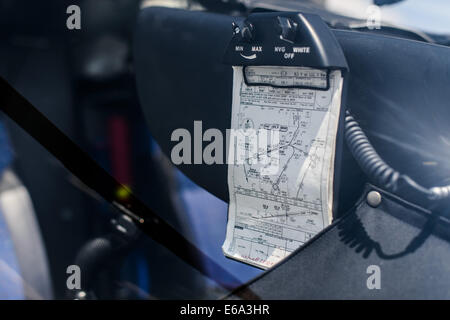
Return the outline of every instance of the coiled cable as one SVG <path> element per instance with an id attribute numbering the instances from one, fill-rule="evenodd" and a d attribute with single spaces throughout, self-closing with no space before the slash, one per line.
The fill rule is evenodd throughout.
<path id="1" fill-rule="evenodd" d="M 415 182 L 409 177 L 400 173 L 388 165 L 378 154 L 357 122 L 347 109 L 345 117 L 345 138 L 348 146 L 353 156 L 365 174 L 376 184 L 387 189 L 388 191 L 397 192 L 400 180 L 407 183 L 411 187 L 420 192 L 425 194 L 429 200 L 438 200 L 450 197 L 450 185 L 441 187 L 433 187 L 428 189 Z"/>

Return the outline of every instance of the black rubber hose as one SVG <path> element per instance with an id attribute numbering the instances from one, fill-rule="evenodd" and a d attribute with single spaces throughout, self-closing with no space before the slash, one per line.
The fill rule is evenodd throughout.
<path id="1" fill-rule="evenodd" d="M 349 111 L 347 109 L 345 119 L 345 138 L 348 146 L 355 159 L 365 174 L 377 185 L 395 193 L 398 189 L 400 180 L 414 190 L 424 194 L 431 200 L 437 200 L 446 198 L 450 196 L 450 186 L 436 187 L 428 189 L 417 183 L 408 176 L 400 173 L 388 165 L 378 154 L 373 147 L 365 134 Z"/>
<path id="2" fill-rule="evenodd" d="M 357 122 L 350 113 L 346 110 L 345 125 L 345 137 L 348 145 L 355 159 L 365 174 L 371 178 L 373 182 L 390 190 L 391 191 L 396 191 L 397 183 L 400 176 L 400 173 L 395 170 L 385 163 L 375 150 L 362 130 Z"/>

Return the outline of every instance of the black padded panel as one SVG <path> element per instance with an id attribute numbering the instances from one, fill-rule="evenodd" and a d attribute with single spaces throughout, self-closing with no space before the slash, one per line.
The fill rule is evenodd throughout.
<path id="1" fill-rule="evenodd" d="M 203 131 L 212 128 L 220 129 L 225 137 L 225 130 L 231 126 L 231 108 L 232 70 L 230 66 L 222 64 L 222 56 L 231 38 L 231 24 L 234 19 L 225 15 L 201 13 L 175 9 L 157 8 L 148 8 L 141 11 L 137 24 L 134 47 L 134 55 L 138 89 L 141 103 L 149 125 L 150 130 L 165 153 L 170 156 L 170 151 L 177 142 L 171 142 L 171 133 L 178 128 L 186 128 L 193 133 L 194 120 L 201 120 L 203 124 Z M 228 199 L 226 180 L 227 172 L 227 165 L 181 165 L 178 167 L 197 183 L 222 199 Z"/>
<path id="2" fill-rule="evenodd" d="M 367 187 L 360 202 L 347 214 L 335 222 L 294 253 L 287 259 L 244 287 L 237 290 L 227 298 L 235 299 L 238 293 L 249 289 L 261 299 L 450 299 L 450 266 L 447 262 L 450 258 L 450 247 L 449 220 L 419 208 L 371 186 Z M 377 265 L 380 272 L 380 289 L 368 289 L 367 280 L 374 273 L 367 267 Z M 382 195 L 382 202 L 376 209 L 366 204 L 365 195 L 372 190 L 378 190 Z"/>

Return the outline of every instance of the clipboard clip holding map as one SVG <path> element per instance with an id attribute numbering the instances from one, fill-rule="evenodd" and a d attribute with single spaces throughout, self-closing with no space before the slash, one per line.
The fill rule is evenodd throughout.
<path id="1" fill-rule="evenodd" d="M 348 66 L 341 47 L 332 32 L 318 15 L 290 12 L 271 12 L 267 13 L 254 13 L 232 25 L 233 36 L 224 55 L 224 62 L 233 68 L 232 116 L 231 131 L 235 133 L 229 143 L 228 174 L 228 183 L 230 199 L 226 238 L 222 248 L 225 256 L 265 269 L 274 266 L 313 237 L 330 223 L 337 209 L 338 189 L 343 136 L 345 85 L 348 73 Z"/>
<path id="2" fill-rule="evenodd" d="M 258 68 L 254 66 L 243 66 L 242 70 L 244 82 L 248 86 L 269 86 L 275 88 L 287 88 L 310 89 L 322 91 L 328 91 L 330 88 L 330 69 L 321 69 L 315 68 L 315 73 L 310 72 L 304 73 L 297 69 L 287 69 L 281 74 L 282 78 L 275 77 L 270 72 L 262 74 Z"/>

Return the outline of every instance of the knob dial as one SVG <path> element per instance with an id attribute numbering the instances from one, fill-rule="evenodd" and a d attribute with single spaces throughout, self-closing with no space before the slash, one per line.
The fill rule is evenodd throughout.
<path id="1" fill-rule="evenodd" d="M 280 38 L 293 42 L 294 42 L 297 34 L 298 24 L 291 19 L 286 17 L 282 17 L 278 16 L 277 18 L 278 22 L 278 27 L 280 35 Z"/>
<path id="2" fill-rule="evenodd" d="M 241 30 L 241 36 L 243 40 L 249 42 L 253 39 L 254 35 L 254 29 L 253 25 L 249 23 L 245 23 Z"/>

